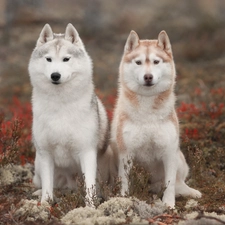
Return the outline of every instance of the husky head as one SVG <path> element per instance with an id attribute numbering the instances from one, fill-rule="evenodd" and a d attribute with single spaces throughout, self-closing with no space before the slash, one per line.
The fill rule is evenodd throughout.
<path id="1" fill-rule="evenodd" d="M 92 65 L 91 60 L 87 53 L 78 33 L 72 24 L 68 24 L 65 31 L 65 34 L 54 34 L 50 26 L 51 25 L 46 24 L 43 28 L 37 41 L 36 47 L 32 53 L 29 65 L 29 71 L 32 85 L 46 90 L 51 86 L 56 86 L 53 88 L 58 88 L 72 82 L 73 84 L 73 88 L 76 88 L 76 83 L 78 87 L 82 82 L 91 81 L 92 71 Z"/>
<path id="2" fill-rule="evenodd" d="M 125 45 L 123 58 L 121 62 L 120 69 L 120 81 L 125 87 L 138 94 L 148 96 L 155 95 L 162 92 L 166 91 L 171 88 L 172 88 L 175 81 L 175 71 L 172 52 L 170 41 L 165 31 L 161 31 L 158 36 L 158 40 L 140 40 L 136 32 L 132 30 L 129 35 Z"/>

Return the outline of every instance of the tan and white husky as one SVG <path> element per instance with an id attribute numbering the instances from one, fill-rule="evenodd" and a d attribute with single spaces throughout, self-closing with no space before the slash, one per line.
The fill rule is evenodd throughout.
<path id="1" fill-rule="evenodd" d="M 181 151 L 179 145 L 179 124 L 175 109 L 175 98 L 174 89 L 176 73 L 170 41 L 165 31 L 161 31 L 157 40 L 140 40 L 136 32 L 132 30 L 125 44 L 124 53 L 120 66 L 119 85 L 118 98 L 114 113 L 111 132 L 111 146 L 114 152 L 118 153 L 119 163 L 119 176 L 121 177 L 122 185 L 121 193 L 124 195 L 128 190 L 128 182 L 127 173 L 131 167 L 131 164 L 128 165 L 128 160 L 132 159 L 149 169 L 152 175 L 152 184 L 155 191 L 159 191 L 164 188 L 163 202 L 172 209 L 175 205 L 175 195 L 179 195 L 195 197 L 201 197 L 201 193 L 185 184 L 185 180 L 188 174 L 189 168 Z"/>

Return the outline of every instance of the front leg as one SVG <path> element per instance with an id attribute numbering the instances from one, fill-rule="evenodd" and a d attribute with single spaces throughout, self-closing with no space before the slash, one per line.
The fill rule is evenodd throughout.
<path id="1" fill-rule="evenodd" d="M 95 149 L 91 149 L 89 150 L 85 150 L 81 152 L 80 156 L 81 170 L 85 177 L 86 191 L 86 205 L 94 206 L 94 201 L 93 203 L 94 198 L 96 195 L 96 181 L 97 163 L 97 150 Z"/>
<path id="2" fill-rule="evenodd" d="M 177 168 L 176 153 L 175 151 L 171 149 L 167 149 L 166 155 L 163 157 L 163 161 L 165 176 L 165 186 L 166 188 L 164 192 L 163 199 L 162 199 L 164 204 L 166 204 L 166 206 L 173 208 L 175 207 L 175 188 L 176 178 Z"/>
<path id="3" fill-rule="evenodd" d="M 133 164 L 133 162 L 131 158 L 129 158 L 127 154 L 120 154 L 119 159 L 119 177 L 121 180 L 121 195 L 124 196 L 129 193 L 129 174 Z"/>
<path id="4" fill-rule="evenodd" d="M 36 158 L 37 157 L 38 157 L 39 169 L 41 181 L 42 191 L 41 203 L 46 202 L 44 201 L 52 200 L 53 198 L 53 186 L 54 168 L 54 162 L 50 154 L 47 153 L 41 154 L 37 152 Z"/>

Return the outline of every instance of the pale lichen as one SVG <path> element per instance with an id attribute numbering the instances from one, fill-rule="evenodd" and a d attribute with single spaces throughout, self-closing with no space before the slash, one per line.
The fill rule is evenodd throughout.
<path id="1" fill-rule="evenodd" d="M 193 199 L 189 199 L 186 204 L 185 207 L 187 209 L 193 208 L 197 206 L 198 205 L 198 201 L 197 201 Z"/>
<path id="2" fill-rule="evenodd" d="M 21 202 L 19 204 L 19 208 L 13 213 L 16 218 L 23 218 L 24 221 L 35 221 L 37 220 L 45 222 L 49 220 L 51 212 L 51 208 L 49 204 L 46 202 L 39 204 L 39 202 L 35 200 L 21 200 Z"/>
<path id="3" fill-rule="evenodd" d="M 145 219 L 155 217 L 153 216 L 159 215 L 165 212 L 167 208 L 160 199 L 155 200 L 153 204 L 150 205 L 145 202 L 146 201 L 141 201 L 137 199 L 135 199 L 134 204 L 135 208 L 140 216 L 140 217 Z"/>
<path id="4" fill-rule="evenodd" d="M 20 165 L 16 165 L 12 164 L 13 165 L 9 165 L 2 167 L 0 167 L 0 185 L 9 185 L 18 182 L 22 182 L 29 179 L 32 179 L 33 176 L 32 171 L 33 166 L 30 164 L 25 164 L 24 166 Z"/>
<path id="5" fill-rule="evenodd" d="M 147 220 L 148 216 L 153 216 L 157 214 L 157 213 L 161 213 L 165 210 L 165 206 L 162 206 L 162 203 L 158 202 L 152 206 L 149 205 L 135 198 L 115 197 L 103 203 L 96 209 L 88 207 L 75 209 L 67 213 L 61 220 L 64 224 L 83 224 L 87 225 L 92 224 L 96 224 L 100 225 L 128 223 L 133 224 L 148 224 Z M 145 216 L 142 215 L 144 210 Z"/>
<path id="6" fill-rule="evenodd" d="M 81 224 L 87 225 L 92 224 L 96 224 L 101 217 L 104 216 L 103 212 L 99 210 L 89 207 L 83 207 L 85 208 L 80 207 L 68 212 L 61 220 L 63 223 L 68 224 Z M 100 222 L 99 224 L 101 224 Z"/>

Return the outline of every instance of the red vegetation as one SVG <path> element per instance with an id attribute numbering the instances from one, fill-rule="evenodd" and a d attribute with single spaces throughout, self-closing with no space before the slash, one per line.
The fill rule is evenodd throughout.
<path id="1" fill-rule="evenodd" d="M 190 104 L 182 102 L 180 106 L 177 108 L 178 116 L 179 118 L 186 119 L 188 120 L 194 116 L 201 116 L 205 115 L 212 119 L 214 119 L 220 116 L 224 113 L 224 103 L 211 103 L 208 105 L 205 103 L 201 103 L 201 104 L 197 106 L 194 104 Z"/>
<path id="2" fill-rule="evenodd" d="M 3 109 L 0 112 L 0 164 L 14 163 L 18 163 L 23 165 L 28 162 L 33 162 L 34 158 L 34 151 L 32 151 L 31 135 L 32 113 L 31 106 L 30 102 L 22 103 L 18 98 L 14 97 L 11 105 L 3 113 Z M 179 119 L 184 122 L 185 126 L 181 127 L 182 137 L 186 136 L 185 137 L 189 139 L 198 140 L 205 137 L 204 130 L 199 130 L 201 126 L 199 128 L 198 120 L 204 118 L 209 122 L 207 122 L 208 126 L 212 125 L 214 120 L 218 120 L 224 113 L 225 109 L 224 103 L 219 101 L 216 101 L 208 103 L 204 102 L 196 104 L 192 103 L 186 103 L 182 102 L 177 108 L 177 111 Z M 113 108 L 115 104 L 116 98 L 115 92 L 114 95 L 100 96 L 103 102 L 106 107 L 108 116 L 111 122 L 113 114 Z M 211 89 L 210 94 L 215 100 L 221 100 L 225 95 L 225 90 L 221 88 L 216 89 Z M 194 92 L 195 96 L 199 96 L 202 94 L 202 90 L 200 88 L 196 88 Z"/>
<path id="3" fill-rule="evenodd" d="M 31 124 L 32 120 L 31 105 L 30 103 L 22 103 L 15 97 L 12 105 L 8 107 L 7 111 L 3 112 L 3 110 L 1 111 L 0 116 L 0 164 L 7 165 L 5 164 L 12 163 L 20 164 L 24 165 L 27 162 L 33 162 L 34 154 L 31 150 Z"/>

